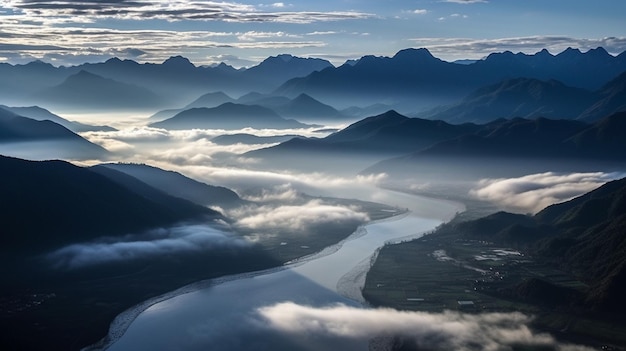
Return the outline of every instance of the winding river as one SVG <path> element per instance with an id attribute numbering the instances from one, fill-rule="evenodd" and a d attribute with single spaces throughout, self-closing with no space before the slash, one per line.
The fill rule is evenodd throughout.
<path id="1" fill-rule="evenodd" d="M 368 340 L 347 341 L 294 338 L 266 328 L 258 312 L 259 308 L 287 301 L 309 306 L 322 307 L 340 303 L 351 306 L 363 307 L 360 290 L 363 285 L 366 273 L 377 250 L 386 243 L 420 236 L 453 217 L 456 213 L 464 210 L 463 205 L 456 203 L 386 190 L 377 190 L 375 201 L 406 208 L 408 212 L 385 220 L 369 223 L 361 227 L 351 236 L 342 242 L 314 256 L 278 269 L 198 283 L 170 293 L 136 307 L 119 316 L 112 326 L 106 350 L 278 350 L 282 349 L 303 350 L 333 349 L 352 350 L 368 350 Z"/>

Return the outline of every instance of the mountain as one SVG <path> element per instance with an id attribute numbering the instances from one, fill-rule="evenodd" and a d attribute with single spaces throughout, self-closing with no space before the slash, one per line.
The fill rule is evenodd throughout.
<path id="1" fill-rule="evenodd" d="M 504 80 L 522 77 L 545 81 L 556 80 L 568 86 L 588 90 L 596 90 L 618 75 L 626 70 L 626 55 L 612 56 L 603 49 L 599 48 L 584 53 L 570 49 L 558 55 L 553 55 L 544 50 L 533 55 L 515 54 L 509 52 L 495 53 L 472 64 L 458 64 L 445 62 L 432 56 L 426 49 L 408 49 L 400 51 L 393 57 L 364 56 L 356 64 L 345 64 L 336 68 L 328 68 L 311 74 L 303 78 L 294 78 L 275 90 L 275 94 L 293 97 L 304 93 L 338 107 L 361 106 L 371 105 L 372 101 L 391 105 L 404 111 L 412 113 L 457 101 L 476 89 L 495 84 Z"/>
<path id="2" fill-rule="evenodd" d="M 453 177 L 455 173 L 478 177 L 492 177 L 507 176 L 559 170 L 566 171 L 597 170 L 600 164 L 611 169 L 623 165 L 626 160 L 624 156 L 626 133 L 623 125 L 626 121 L 626 113 L 617 113 L 589 125 L 583 122 L 568 120 L 553 120 L 542 118 L 531 120 L 519 118 L 508 120 L 500 119 L 484 125 L 472 133 L 435 143 L 424 149 L 402 156 L 382 161 L 366 169 L 363 173 L 376 173 L 385 172 L 390 175 L 448 176 Z"/>
<path id="3" fill-rule="evenodd" d="M 230 102 L 236 101 L 229 96 L 222 92 L 210 92 L 202 95 L 192 102 L 182 108 L 176 109 L 168 109 L 160 111 L 156 113 L 149 117 L 150 120 L 157 121 L 162 121 L 166 119 L 170 118 L 183 111 L 188 109 L 205 107 L 208 108 L 216 107 L 225 103 Z"/>
<path id="4" fill-rule="evenodd" d="M 210 92 L 212 93 L 207 93 L 201 96 L 189 104 L 184 107 L 184 109 L 196 108 L 201 107 L 216 107 L 225 103 L 236 101 L 226 94 L 222 92 Z"/>
<path id="5" fill-rule="evenodd" d="M 103 169 L 111 170 L 122 173 L 137 179 L 153 188 L 158 189 L 163 192 L 172 196 L 184 199 L 205 206 L 212 206 L 229 207 L 241 204 L 243 200 L 233 191 L 224 187 L 208 185 L 194 180 L 174 171 L 168 171 L 147 165 L 114 163 L 115 164 L 103 164 L 90 168 L 99 172 Z"/>
<path id="6" fill-rule="evenodd" d="M 273 94 L 295 97 L 303 93 L 327 102 L 334 106 L 346 107 L 371 105 L 372 101 L 393 105 L 401 103 L 408 103 L 411 99 L 414 106 L 424 104 L 434 105 L 439 104 L 443 97 L 451 96 L 458 97 L 465 91 L 466 80 L 463 75 L 463 66 L 446 62 L 434 57 L 425 49 L 406 49 L 399 52 L 391 58 L 387 57 L 364 56 L 355 65 L 345 64 L 336 68 L 328 68 L 321 71 L 314 72 L 303 78 L 295 78 L 287 82 L 277 89 Z"/>
<path id="7" fill-rule="evenodd" d="M 346 119 L 346 116 L 331 106 L 324 104 L 317 100 L 306 94 L 301 94 L 287 103 L 276 107 L 275 110 L 282 116 L 295 119 L 299 121 L 308 122 L 318 122 L 322 121 L 329 122 L 337 122 Z"/>
<path id="8" fill-rule="evenodd" d="M 452 125 L 445 122 L 406 117 L 393 110 L 391 110 L 379 115 L 370 117 L 354 123 L 345 128 L 322 139 L 304 139 L 292 140 L 268 149 L 253 151 L 248 154 L 255 155 L 266 154 L 270 156 L 272 152 L 282 150 L 287 151 L 296 145 L 301 149 L 308 144 L 312 151 L 318 148 L 331 150 L 336 153 L 342 152 L 347 153 L 366 153 L 385 154 L 402 153 L 428 146 L 440 141 L 445 140 L 469 133 L 476 130 L 477 126 L 472 124 L 458 125 Z"/>
<path id="9" fill-rule="evenodd" d="M 456 226 L 456 230 L 466 238 L 494 241 L 499 244 L 525 248 L 536 259 L 564 268 L 588 285 L 585 294 L 585 301 L 588 307 L 594 309 L 622 313 L 626 312 L 626 305 L 622 299 L 626 291 L 626 223 L 626 178 L 607 183 L 595 190 L 567 202 L 550 206 L 531 217 L 527 216 L 499 213 L 473 221 L 460 223 Z M 518 228 L 516 237 L 512 237 L 508 234 L 514 226 Z"/>
<path id="10" fill-rule="evenodd" d="M 183 111 L 193 108 L 211 108 L 216 107 L 225 103 L 234 103 L 244 105 L 255 105 L 264 107 L 273 110 L 283 117 L 306 122 L 337 122 L 348 118 L 332 107 L 322 103 L 305 94 L 300 95 L 294 99 L 290 99 L 286 97 L 258 93 L 252 92 L 235 99 L 221 92 L 206 93 L 200 97 L 181 109 L 170 109 L 161 111 L 151 116 L 150 120 L 162 120 L 170 118 Z"/>
<path id="11" fill-rule="evenodd" d="M 108 126 L 96 126 L 73 121 L 69 121 L 43 108 L 37 106 L 23 107 L 11 107 L 0 105 L 0 108 L 10 111 L 18 115 L 40 121 L 45 120 L 49 120 L 63 126 L 68 129 L 76 133 L 79 133 L 93 131 L 116 131 L 116 129 Z"/>
<path id="12" fill-rule="evenodd" d="M 265 81 L 267 85 L 273 86 L 277 86 L 295 77 L 304 77 L 316 71 L 320 71 L 324 69 L 334 67 L 329 61 L 317 58 L 303 58 L 297 57 L 287 54 L 281 54 L 281 55 L 269 57 L 257 65 L 245 70 L 245 78 L 256 81 Z"/>
<path id="13" fill-rule="evenodd" d="M 97 75 L 84 70 L 82 70 L 77 73 L 68 77 L 60 84 L 42 91 L 36 94 L 37 99 L 50 106 L 69 108 L 106 109 L 110 110 L 121 109 L 154 108 L 163 105 L 163 99 L 154 93 L 147 89 L 134 84 L 124 83 Z"/>
<path id="14" fill-rule="evenodd" d="M 622 111 L 626 111 L 626 72 L 624 72 L 609 82 L 598 91 L 596 93 L 596 100 L 594 104 L 590 106 L 578 116 L 578 119 L 588 121 L 594 121 L 602 117 Z"/>
<path id="15" fill-rule="evenodd" d="M 603 159 L 623 159 L 626 154 L 626 136 L 624 132 L 626 129 L 626 111 L 613 114 L 596 122 L 584 130 L 566 139 L 564 142 L 568 147 L 573 149 L 585 157 Z"/>
<path id="16" fill-rule="evenodd" d="M 215 216 L 215 212 L 188 202 L 184 204 L 179 200 L 169 197 L 176 206 L 168 206 L 163 202 L 155 202 L 129 190 L 105 177 L 90 170 L 62 161 L 28 161 L 10 157 L 0 156 L 0 167 L 3 171 L 0 193 L 3 200 L 0 204 L 0 214 L 2 218 L 3 234 L 0 239 L 2 251 L 12 257 L 24 252 L 34 253 L 54 249 L 67 244 L 87 241 L 105 235 L 119 235 L 173 223 L 179 221 L 207 215 Z"/>
<path id="17" fill-rule="evenodd" d="M 64 158 L 71 159 L 106 159 L 109 155 L 108 151 L 100 146 L 88 141 L 64 127 L 49 120 L 39 121 L 20 116 L 12 112 L 0 108 L 0 153 L 10 155 L 36 159 Z"/>
<path id="18" fill-rule="evenodd" d="M 180 112 L 173 117 L 160 122 L 150 124 L 151 127 L 171 129 L 191 129 L 195 128 L 214 129 L 240 129 L 248 127 L 261 129 L 268 128 L 284 129 L 291 128 L 302 128 L 308 126 L 294 120 L 288 120 L 284 119 L 270 109 L 256 105 L 246 105 L 231 103 L 226 103 L 217 107 L 211 108 L 194 108 Z"/>
<path id="19" fill-rule="evenodd" d="M 557 119 L 575 119 L 588 107 L 592 104 L 594 97 L 591 92 L 583 89 L 569 87 L 555 80 L 545 81 L 527 78 L 517 78 L 503 81 L 477 90 L 470 94 L 457 104 L 435 110 L 428 113 L 419 114 L 424 118 L 444 120 L 453 123 L 465 122 L 484 123 L 500 118 L 512 118 L 516 117 L 529 118 L 543 117 Z"/>
<path id="20" fill-rule="evenodd" d="M 243 154 L 247 157 L 262 159 L 258 166 L 289 167 L 304 170 L 314 171 L 320 167 L 332 167 L 337 170 L 352 171 L 365 167 L 386 158 L 405 154 L 411 150 L 419 150 L 435 143 L 457 137 L 475 131 L 479 126 L 471 124 L 452 125 L 442 121 L 435 121 L 406 117 L 392 110 L 380 115 L 366 118 L 351 125 L 322 139 L 314 138 L 294 138 L 272 147 L 251 151 Z"/>
<path id="21" fill-rule="evenodd" d="M 3 103 L 20 104 L 32 104 L 37 102 L 28 100 L 31 96 L 42 89 L 54 86 L 62 82 L 68 75 L 67 69 L 60 67 L 55 67 L 52 65 L 38 60 L 25 64 L 12 65 L 7 63 L 0 63 L 0 75 L 3 79 L 0 82 L 0 92 L 3 98 Z"/>

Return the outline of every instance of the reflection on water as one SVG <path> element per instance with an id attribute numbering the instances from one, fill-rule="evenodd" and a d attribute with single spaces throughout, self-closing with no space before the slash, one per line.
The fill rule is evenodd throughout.
<path id="1" fill-rule="evenodd" d="M 359 284 L 344 277 L 363 279 L 364 274 L 354 274 L 354 268 L 368 261 L 372 254 L 387 241 L 419 234 L 431 230 L 443 221 L 448 220 L 463 207 L 457 204 L 388 191 L 379 191 L 377 201 L 411 209 L 409 214 L 370 224 L 364 227 L 365 231 L 346 240 L 338 250 L 326 255 L 320 255 L 305 262 L 265 274 L 229 281 L 168 299 L 150 307 L 138 315 L 120 339 L 109 350 L 274 350 L 278 349 L 301 350 L 335 349 L 348 350 L 367 350 L 367 340 L 346 340 L 329 337 L 293 338 L 266 327 L 257 312 L 258 308 L 285 301 L 292 301 L 299 304 L 319 307 L 340 303 L 353 306 L 361 306 L 358 302 L 340 295 L 337 288 L 337 284 Z"/>

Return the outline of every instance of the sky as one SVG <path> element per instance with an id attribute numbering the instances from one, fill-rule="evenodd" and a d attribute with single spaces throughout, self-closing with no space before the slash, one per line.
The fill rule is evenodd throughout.
<path id="1" fill-rule="evenodd" d="M 626 26 L 622 17 L 626 12 L 626 1 L 620 0 L 421 0 L 414 1 L 386 0 L 372 1 L 350 0 L 287 1 L 283 2 L 178 0 L 172 1 L 148 0 L 86 0 L 82 1 L 46 0 L 0 0 L 0 62 L 22 64 L 38 59 L 56 66 L 105 61 L 113 56 L 137 61 L 159 63 L 171 56 L 180 55 L 187 57 L 196 65 L 210 65 L 222 62 L 238 67 L 250 67 L 270 56 L 286 53 L 302 57 L 316 57 L 326 59 L 336 65 L 366 55 L 389 56 L 404 48 L 427 48 L 437 57 L 450 61 L 461 59 L 479 59 L 493 52 L 506 51 L 533 53 L 545 48 L 555 55 L 570 46 L 584 51 L 601 46 L 614 55 L 626 51 Z"/>

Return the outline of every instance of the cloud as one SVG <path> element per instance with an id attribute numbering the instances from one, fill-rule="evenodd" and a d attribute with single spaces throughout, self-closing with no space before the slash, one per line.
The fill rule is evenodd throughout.
<path id="1" fill-rule="evenodd" d="M 412 10 L 411 13 L 418 15 L 424 15 L 428 13 L 429 11 L 425 9 L 414 9 L 416 10 Z"/>
<path id="2" fill-rule="evenodd" d="M 365 222 L 369 220 L 367 214 L 359 212 L 357 208 L 328 204 L 320 200 L 312 200 L 300 205 L 282 205 L 276 206 L 270 205 L 260 206 L 244 207 L 228 212 L 228 216 L 236 218 L 235 227 L 241 227 L 254 230 L 278 230 L 305 231 L 311 227 L 331 223 L 354 222 Z"/>
<path id="3" fill-rule="evenodd" d="M 245 200 L 257 202 L 280 201 L 294 201 L 299 198 L 298 192 L 292 187 L 290 183 L 286 183 L 281 185 L 275 186 L 269 189 L 265 188 L 259 190 L 256 194 L 252 194 L 242 195 Z"/>
<path id="4" fill-rule="evenodd" d="M 517 178 L 499 179 L 484 179 L 478 182 L 478 186 L 470 191 L 470 195 L 482 200 L 493 202 L 509 211 L 525 213 L 535 213 L 552 204 L 563 202 L 571 199 L 593 190 L 609 181 L 623 177 L 623 174 L 598 172 L 594 173 L 583 173 L 561 174 L 546 172 L 548 173 L 533 174 Z"/>
<path id="5" fill-rule="evenodd" d="M 333 35 L 339 33 L 336 31 L 316 31 L 312 32 L 306 33 L 307 36 L 326 35 Z"/>
<path id="6" fill-rule="evenodd" d="M 56 269 L 73 269 L 105 263 L 112 263 L 164 256 L 181 253 L 196 252 L 218 248 L 231 247 L 248 247 L 247 241 L 234 237 L 221 230 L 211 226 L 198 224 L 153 230 L 145 233 L 129 235 L 124 237 L 106 238 L 96 242 L 69 245 L 53 252 L 47 257 Z"/>
<path id="7" fill-rule="evenodd" d="M 601 47 L 605 48 L 610 53 L 615 54 L 619 54 L 626 50 L 626 37 L 583 38 L 579 38 L 564 36 L 528 36 L 526 37 L 518 37 L 487 39 L 457 38 L 416 38 L 410 39 L 415 46 L 427 48 L 435 55 L 441 57 L 473 58 L 478 59 L 495 52 L 511 51 L 516 52 L 524 52 L 530 54 L 535 53 L 545 48 L 551 52 L 556 53 L 562 52 L 569 47 L 578 48 L 584 51 Z M 440 20 L 444 20 L 450 17 L 441 17 Z M 461 15 L 454 18 L 465 17 Z"/>
<path id="8" fill-rule="evenodd" d="M 222 145 L 213 143 L 211 139 L 220 135 L 236 133 L 244 133 L 265 136 L 287 133 L 297 135 L 310 136 L 321 135 L 315 132 L 315 128 L 284 130 L 258 130 L 250 128 L 245 128 L 237 131 L 216 129 L 169 130 L 143 126 L 145 127 L 134 127 L 121 129 L 117 131 L 99 131 L 80 133 L 83 137 L 92 142 L 102 146 L 111 151 L 119 152 L 122 157 L 132 158 L 136 155 L 144 159 L 160 161 L 169 160 L 173 163 L 183 165 L 206 164 L 207 158 L 198 156 L 212 157 L 217 154 L 224 154 L 236 155 L 261 148 L 276 145 L 274 144 L 242 144 Z"/>
<path id="9" fill-rule="evenodd" d="M 285 302 L 257 309 L 257 313 L 270 329 L 303 338 L 312 337 L 371 340 L 376 337 L 386 337 L 401 336 L 415 343 L 415 349 L 471 351 L 485 351 L 508 350 L 521 346 L 532 346 L 567 351 L 592 349 L 586 347 L 561 344 L 548 334 L 533 332 L 527 325 L 532 318 L 520 313 L 498 313 L 466 314 L 449 311 L 438 313 L 399 311 L 392 309 L 367 309 L 338 305 L 321 308 L 299 305 L 292 302 Z"/>
<path id="10" fill-rule="evenodd" d="M 171 21 L 193 20 L 200 21 L 249 22 L 307 23 L 367 18 L 373 15 L 354 11 L 304 12 L 264 12 L 255 6 L 241 3 L 224 1 L 195 1 L 183 0 L 165 1 L 103 0 L 73 1 L 41 0 L 37 1 L 23 0 L 4 1 L 4 7 L 12 9 L 29 19 L 43 18 L 48 21 L 65 22 L 92 22 L 98 19 L 137 20 L 143 21 L 156 19 Z M 282 10 L 287 7 L 284 3 L 275 3 L 268 6 L 258 6 L 277 10 Z"/>
<path id="11" fill-rule="evenodd" d="M 244 33 L 238 33 L 237 38 L 243 41 L 252 41 L 260 39 L 275 38 L 294 38 L 301 37 L 296 35 L 292 35 L 282 31 L 274 32 L 265 32 L 253 31 L 249 31 Z"/>

